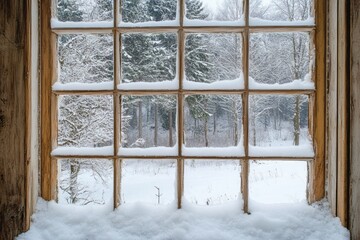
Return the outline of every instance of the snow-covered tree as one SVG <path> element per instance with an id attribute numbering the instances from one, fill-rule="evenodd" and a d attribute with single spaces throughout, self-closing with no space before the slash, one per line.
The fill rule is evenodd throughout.
<path id="1" fill-rule="evenodd" d="M 60 21 L 71 21 L 78 22 L 83 20 L 83 12 L 81 11 L 80 10 L 78 5 L 75 0 L 58 0 L 57 9 L 57 16 Z"/>

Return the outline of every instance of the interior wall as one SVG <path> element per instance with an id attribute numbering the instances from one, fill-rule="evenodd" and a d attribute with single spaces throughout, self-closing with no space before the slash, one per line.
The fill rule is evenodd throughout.
<path id="1" fill-rule="evenodd" d="M 5 240 L 12 239 L 24 230 L 25 216 L 25 202 L 26 194 L 25 189 L 26 141 L 26 85 L 27 75 L 26 58 L 27 54 L 26 49 L 26 37 L 28 36 L 26 30 L 26 0 L 18 1 L 0 1 L 0 154 L 0 239 Z"/>
<path id="2" fill-rule="evenodd" d="M 356 0 L 351 0 L 350 10 L 350 171 L 349 214 L 349 226 L 352 238 L 354 240 L 360 239 L 360 47 L 360 1 Z"/>

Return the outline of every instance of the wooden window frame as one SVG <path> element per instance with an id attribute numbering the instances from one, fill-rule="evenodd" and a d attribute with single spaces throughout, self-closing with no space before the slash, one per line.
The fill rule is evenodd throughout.
<path id="1" fill-rule="evenodd" d="M 325 1 L 319 0 L 314 0 L 315 26 L 249 26 L 249 0 L 244 0 L 245 26 L 237 27 L 222 26 L 218 27 L 190 27 L 184 26 L 184 18 L 185 0 L 180 0 L 180 25 L 176 27 L 141 27 L 133 28 L 117 26 L 118 19 L 119 1 L 114 0 L 114 27 L 106 28 L 60 28 L 52 29 L 50 23 L 52 16 L 52 0 L 44 0 L 40 2 L 41 28 L 41 159 L 41 196 L 46 200 L 56 200 L 57 180 L 57 158 L 90 158 L 113 159 L 114 163 L 114 209 L 120 205 L 120 195 L 121 167 L 122 159 L 177 159 L 177 194 L 178 207 L 181 208 L 181 204 L 183 192 L 184 164 L 184 159 L 230 159 L 241 160 L 242 167 L 241 182 L 241 190 L 244 202 L 243 211 L 248 213 L 248 187 L 249 161 L 254 159 L 269 160 L 300 160 L 308 162 L 308 187 L 307 196 L 309 204 L 322 199 L 325 195 L 325 124 L 326 120 L 325 101 L 325 38 L 326 14 Z M 52 156 L 51 151 L 57 144 L 57 96 L 62 94 L 96 95 L 101 94 L 114 95 L 114 121 L 118 124 L 120 115 L 120 104 L 119 96 L 125 94 L 140 95 L 173 94 L 178 96 L 178 110 L 177 114 L 178 122 L 177 134 L 178 138 L 178 156 L 118 156 L 119 136 L 119 124 L 114 125 L 114 155 L 110 156 Z M 248 147 L 248 101 L 250 93 L 261 94 L 302 94 L 309 95 L 309 107 L 309 130 L 313 141 L 315 157 L 311 158 L 287 157 L 250 157 Z M 187 94 L 238 94 L 243 96 L 243 113 L 245 157 L 230 157 L 208 156 L 204 157 L 183 155 L 181 145 L 183 141 L 183 97 Z M 251 32 L 296 32 L 303 31 L 311 33 L 314 42 L 316 59 L 314 68 L 313 77 L 315 84 L 315 90 L 255 90 L 249 89 L 249 37 Z M 179 37 L 178 46 L 179 70 L 179 89 L 159 91 L 153 90 L 118 90 L 117 85 L 120 81 L 119 70 L 119 37 L 122 32 L 163 32 L 166 31 L 177 32 Z M 245 83 L 245 88 L 241 90 L 184 90 L 182 85 L 183 79 L 185 36 L 186 32 L 205 32 L 212 33 L 223 32 L 240 33 L 243 37 L 243 67 Z M 104 91 L 53 91 L 52 86 L 57 79 L 56 46 L 56 35 L 60 33 L 112 33 L 114 37 L 114 90 Z"/>

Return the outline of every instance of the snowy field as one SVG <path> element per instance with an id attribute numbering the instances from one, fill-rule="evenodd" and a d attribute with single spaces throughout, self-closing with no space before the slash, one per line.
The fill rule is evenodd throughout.
<path id="1" fill-rule="evenodd" d="M 183 209 L 176 210 L 176 160 L 155 160 L 151 161 L 127 160 L 123 162 L 121 193 L 122 205 L 116 210 L 112 211 L 112 174 L 108 174 L 113 170 L 110 160 L 107 164 L 101 164 L 102 168 L 97 165 L 102 160 L 85 162 L 76 180 L 79 187 L 76 204 L 68 204 L 70 196 L 65 189 L 70 176 L 65 174 L 69 169 L 69 161 L 64 160 L 62 168 L 63 173 L 59 179 L 59 203 L 39 201 L 30 231 L 19 236 L 18 240 L 54 240 L 117 239 L 134 240 L 139 239 L 180 240 L 184 239 L 215 240 L 239 239 L 244 240 L 295 240 L 299 239 L 320 240 L 341 240 L 349 239 L 349 232 L 341 226 L 339 219 L 332 217 L 327 203 L 323 202 L 310 206 L 306 202 L 307 162 L 275 161 L 250 161 L 249 181 L 250 215 L 242 214 L 241 175 L 240 161 L 199 160 L 185 160 Z"/>

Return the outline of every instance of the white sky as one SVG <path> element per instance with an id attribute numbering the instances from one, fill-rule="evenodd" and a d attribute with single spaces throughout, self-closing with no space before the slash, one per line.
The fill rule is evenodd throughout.
<path id="1" fill-rule="evenodd" d="M 223 0 L 203 0 L 201 1 L 205 4 L 203 5 L 213 10 L 214 11 L 216 11 L 217 6 L 223 2 Z M 265 4 L 269 4 L 272 0 L 263 0 L 261 1 Z"/>

